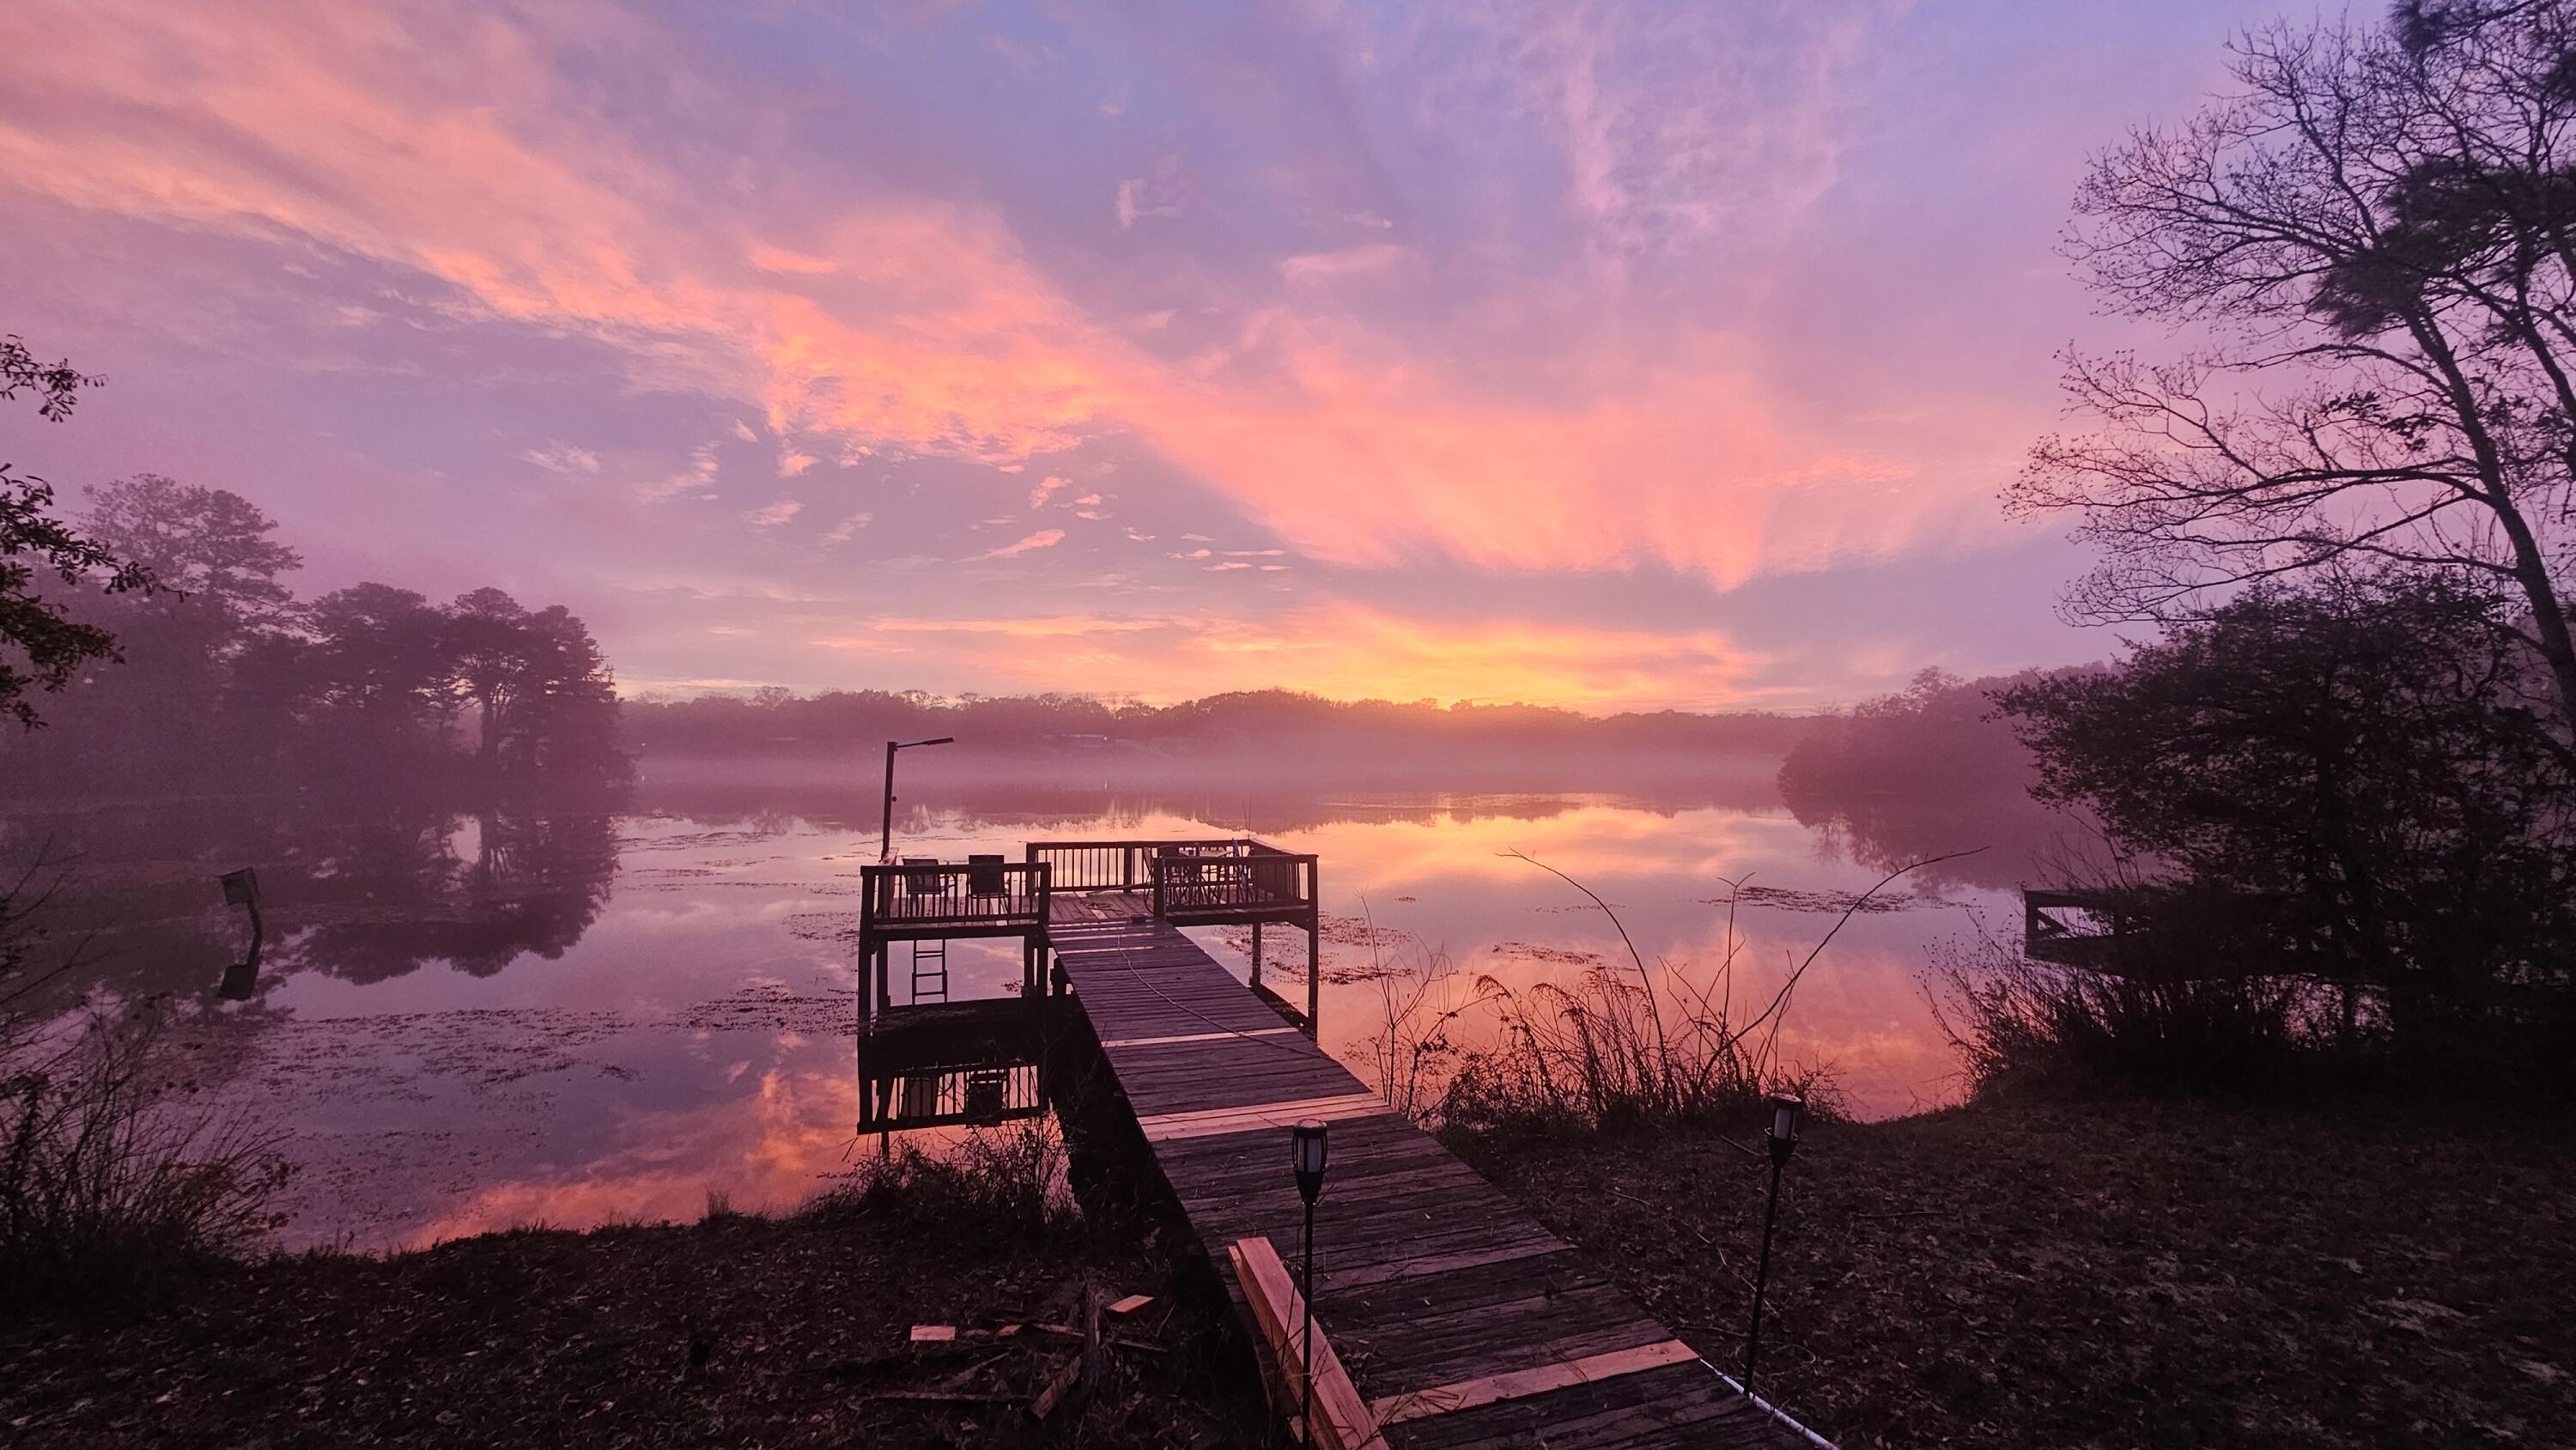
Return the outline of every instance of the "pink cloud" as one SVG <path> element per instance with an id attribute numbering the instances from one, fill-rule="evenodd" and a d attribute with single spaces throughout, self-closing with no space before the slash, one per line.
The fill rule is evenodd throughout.
<path id="1" fill-rule="evenodd" d="M 1046 529 L 1032 533 L 1013 543 L 972 557 L 976 560 L 1015 558 L 1036 551 L 1051 548 L 1062 542 L 1066 535 L 1063 529 Z"/>

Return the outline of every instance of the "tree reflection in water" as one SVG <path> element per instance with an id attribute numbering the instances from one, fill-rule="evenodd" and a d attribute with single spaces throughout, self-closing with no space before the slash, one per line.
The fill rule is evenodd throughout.
<path id="1" fill-rule="evenodd" d="M 617 865 L 616 801 L 495 800 L 467 809 L 412 798 L 338 798 L 275 802 L 199 801 L 24 815 L 0 823 L 0 852 L 14 858 L 46 848 L 75 859 L 72 878 L 51 912 L 55 940 L 87 942 L 84 964 L 45 984 L 46 1005 L 57 1011 L 99 991 L 124 999 L 164 993 L 185 1000 L 209 993 L 246 940 L 239 915 L 222 907 L 215 876 L 245 864 L 259 870 L 271 937 L 255 996 L 264 997 L 285 977 L 309 971 L 360 984 L 385 981 L 437 962 L 489 977 L 523 955 L 557 959 L 590 929 L 611 896 Z"/>

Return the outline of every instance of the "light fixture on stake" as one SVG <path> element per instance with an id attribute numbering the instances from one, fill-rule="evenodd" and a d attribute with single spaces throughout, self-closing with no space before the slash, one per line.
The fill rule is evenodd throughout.
<path id="1" fill-rule="evenodd" d="M 1742 1386 L 1746 1396 L 1752 1396 L 1771 1244 L 1777 1216 L 1782 1171 L 1795 1150 L 1806 1106 L 1802 1098 L 1776 1093 L 1769 1100 L 1772 1113 L 1766 1136 L 1772 1168 L 1769 1196 L 1756 1278 L 1752 1320 L 1748 1338 Z"/>
<path id="2" fill-rule="evenodd" d="M 895 755 L 901 749 L 943 745 L 955 742 L 953 736 L 910 742 L 886 741 L 883 810 L 880 849 L 880 861 L 886 863 L 892 862 L 890 843 L 892 807 L 896 798 L 893 790 Z"/>
<path id="3" fill-rule="evenodd" d="M 1312 1426 L 1313 1404 L 1313 1314 L 1316 1289 L 1313 1268 L 1314 1211 L 1324 1183 L 1328 1160 L 1328 1125 L 1320 1119 L 1305 1119 L 1292 1126 L 1292 1161 L 1296 1184 L 1304 1206 L 1304 1231 L 1302 1284 L 1303 1324 L 1301 1336 L 1303 1401 L 1300 1424 L 1307 1444 L 1315 1443 Z"/>

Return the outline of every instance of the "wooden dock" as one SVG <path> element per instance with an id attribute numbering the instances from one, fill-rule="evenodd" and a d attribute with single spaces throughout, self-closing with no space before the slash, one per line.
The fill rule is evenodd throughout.
<path id="1" fill-rule="evenodd" d="M 1287 1126 L 1306 1117 L 1332 1122 L 1331 1171 L 1317 1215 L 1317 1324 L 1397 1450 L 1535 1443 L 1556 1447 L 1801 1447 L 1824 1443 L 1745 1395 L 1612 1286 L 1578 1251 L 1556 1238 L 1277 1015 L 1142 898 L 1093 898 L 1050 932 L 1059 961 L 1166 1180 L 1205 1249 L 1220 1265 L 1233 1242 L 1263 1236 L 1295 1263 L 1304 1212 L 1289 1173 Z"/>
<path id="2" fill-rule="evenodd" d="M 1331 1122 L 1331 1168 L 1316 1219 L 1315 1334 L 1348 1374 L 1348 1397 L 1377 1427 L 1347 1444 L 1397 1450 L 1539 1444 L 1565 1449 L 1832 1447 L 1736 1384 L 1627 1299 L 1579 1251 L 1552 1235 L 1319 1048 L 1314 1039 L 1321 920 L 1314 858 L 1243 841 L 1038 843 L 1020 865 L 918 862 L 865 867 L 860 939 L 862 1080 L 872 1040 L 909 1009 L 892 1004 L 890 945 L 910 938 L 1018 936 L 1028 947 L 1022 993 L 1070 999 L 1085 1017 L 1152 1160 L 1215 1267 L 1258 1240 L 1295 1264 L 1305 1212 L 1290 1171 L 1288 1127 L 1305 1118 Z M 1305 1010 L 1301 1013 L 1260 981 L 1263 925 L 1300 927 L 1306 939 Z M 1179 929 L 1221 923 L 1254 926 L 1253 980 L 1239 981 Z M 944 1096 L 906 1086 L 933 1114 L 945 1114 Z M 906 1112 L 889 1112 L 876 1128 L 905 1126 Z M 1240 1308 L 1248 1307 L 1236 1277 L 1222 1273 Z M 887 1070 L 907 1085 L 908 1062 Z"/>

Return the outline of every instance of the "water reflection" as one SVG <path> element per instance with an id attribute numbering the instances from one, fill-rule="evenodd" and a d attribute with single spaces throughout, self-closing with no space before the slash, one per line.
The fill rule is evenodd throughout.
<path id="1" fill-rule="evenodd" d="M 10 816 L 0 822 L 0 848 L 22 855 L 43 839 L 80 854 L 83 887 L 64 903 L 58 930 L 95 933 L 96 961 L 46 988 L 58 1009 L 89 993 L 170 993 L 187 1002 L 199 1083 L 287 1128 L 304 1163 L 290 1237 L 379 1247 L 516 1222 L 695 1215 L 716 1192 L 745 1207 L 801 1201 L 876 1144 L 859 1138 L 851 949 L 858 867 L 875 856 L 874 786 L 648 780 L 620 809 L 487 800 L 467 809 L 401 801 L 200 802 Z M 1385 1011 L 1382 965 L 1431 958 L 1521 987 L 1622 958 L 1610 924 L 1564 884 L 1505 854 L 1523 851 L 1583 880 L 1615 904 L 1654 971 L 1703 975 L 1725 952 L 1724 878 L 1746 879 L 1769 894 L 1738 911 L 1740 992 L 1770 991 L 1831 923 L 1831 895 L 1865 888 L 1896 855 L 1976 844 L 1992 821 L 1878 837 L 1879 821 L 1804 825 L 1749 775 L 1626 795 L 1260 791 L 1232 783 L 1147 787 L 912 781 L 897 826 L 902 854 L 1017 853 L 1028 839 L 1255 835 L 1322 858 L 1325 1044 L 1356 1064 Z M 1951 1062 L 1919 987 L 1927 942 L 1968 931 L 2046 841 L 2022 839 L 1979 858 L 1973 870 L 1909 884 L 1904 909 L 1857 916 L 1798 991 L 1782 1043 L 1794 1057 L 1833 1063 L 1853 1107 L 1883 1114 L 1942 1100 L 1956 1089 Z M 222 906 L 215 875 L 243 864 L 260 869 L 271 938 L 252 1000 L 228 1004 L 214 990 L 246 939 L 243 921 Z M 950 952 L 954 998 L 1001 997 L 1020 979 L 1015 946 L 956 942 Z M 1242 961 L 1244 941 L 1220 928 L 1197 933 L 1222 960 Z"/>
<path id="2" fill-rule="evenodd" d="M 56 993 L 195 994 L 241 954 L 247 929 L 223 907 L 216 877 L 245 864 L 258 870 L 270 936 L 254 998 L 294 972 L 316 972 L 361 984 L 380 982 L 437 962 L 478 977 L 492 975 L 527 956 L 555 960 L 581 940 L 609 899 L 620 855 L 615 815 L 603 809 L 560 810 L 524 803 L 461 811 L 409 801 L 342 801 L 293 803 L 191 802 L 143 807 L 28 813 L 0 820 L 0 858 L 21 860 L 45 850 L 75 862 L 73 884 L 51 911 L 54 933 L 88 938 L 93 966 L 49 985 Z"/>

